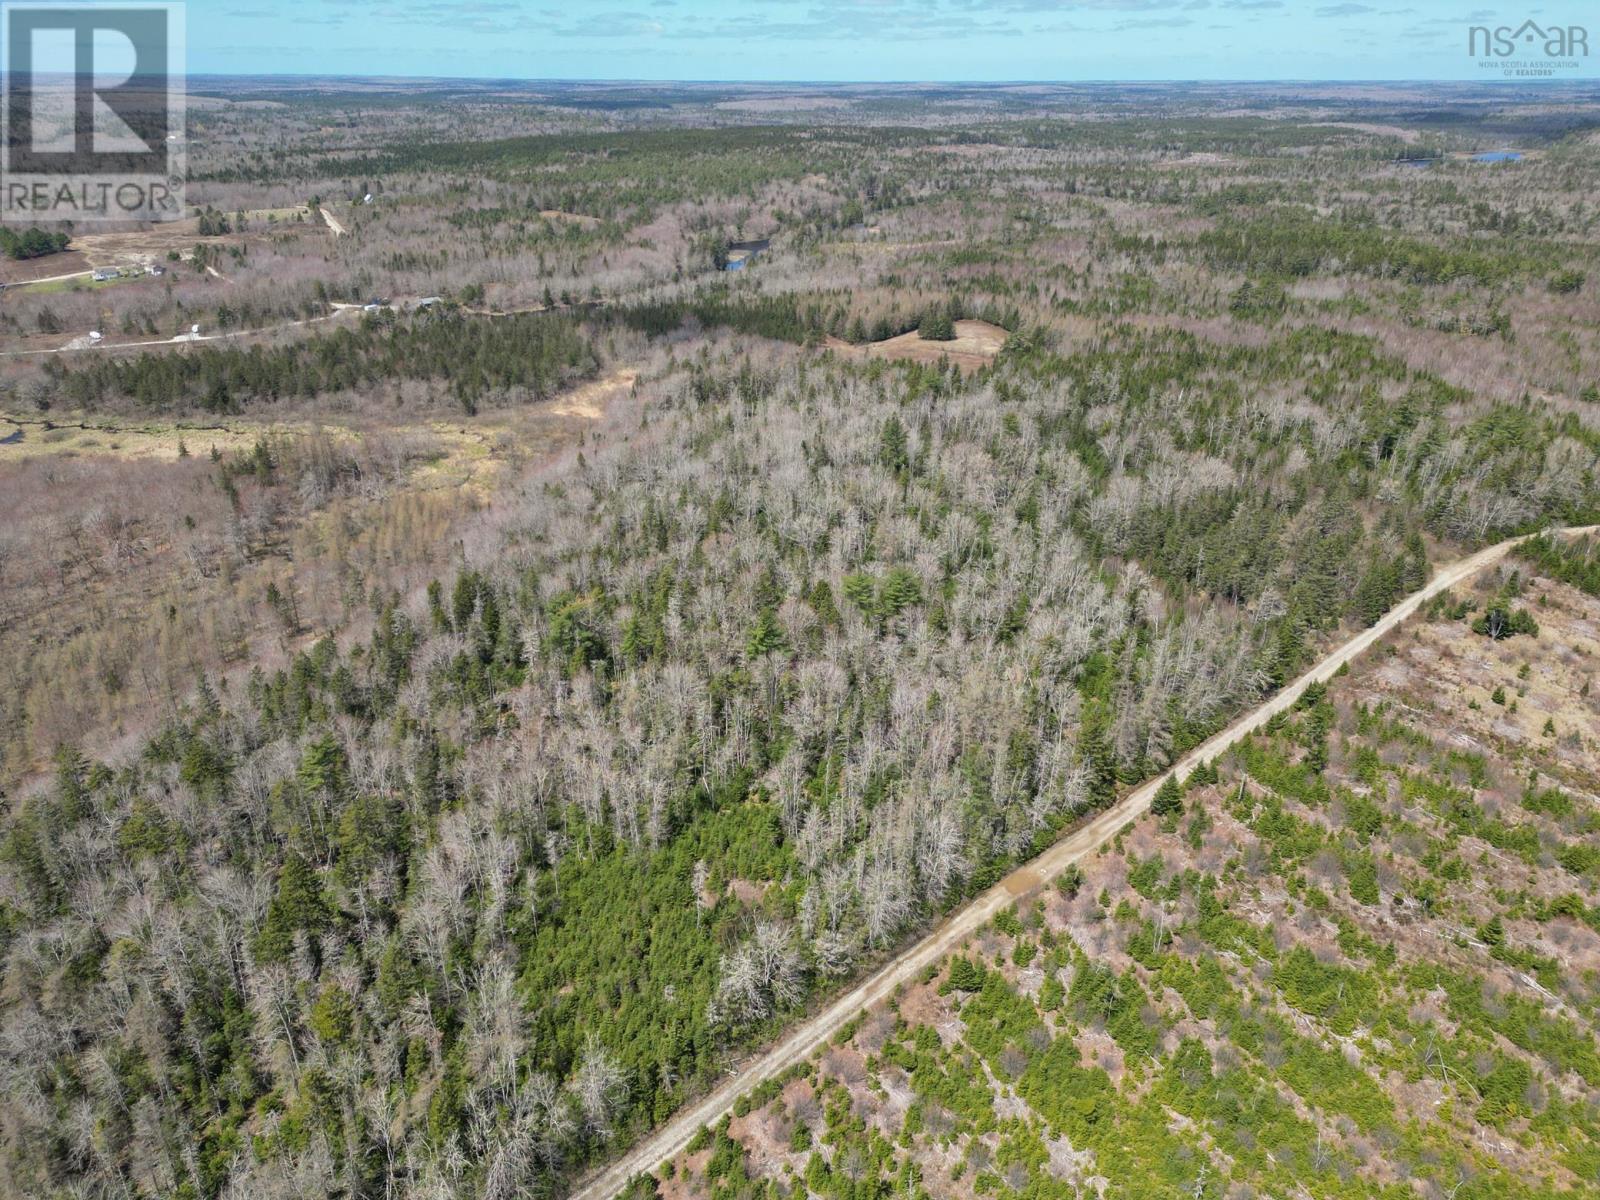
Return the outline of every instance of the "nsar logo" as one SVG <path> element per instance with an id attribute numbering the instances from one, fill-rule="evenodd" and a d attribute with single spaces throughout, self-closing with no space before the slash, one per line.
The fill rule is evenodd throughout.
<path id="1" fill-rule="evenodd" d="M 1589 58 L 1589 33 L 1586 27 L 1578 25 L 1541 24 L 1529 18 L 1517 26 L 1509 23 L 1493 27 L 1482 25 L 1471 26 L 1468 32 L 1468 53 L 1479 61 L 1480 68 L 1487 71 L 1497 71 L 1509 77 L 1524 78 L 1550 77 L 1581 70 L 1584 64 L 1580 60 Z"/>

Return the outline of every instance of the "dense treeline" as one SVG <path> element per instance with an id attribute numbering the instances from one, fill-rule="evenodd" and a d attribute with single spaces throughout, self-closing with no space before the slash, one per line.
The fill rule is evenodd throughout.
<path id="1" fill-rule="evenodd" d="M 668 128 L 474 140 L 393 142 L 353 157 L 318 156 L 294 161 L 294 168 L 315 179 L 410 179 L 424 173 L 479 182 L 488 177 L 535 187 L 544 198 L 540 206 L 584 213 L 608 220 L 631 218 L 679 201 L 705 205 L 719 198 L 747 196 L 755 189 L 817 173 L 835 174 L 845 181 L 871 173 L 864 163 L 872 148 L 886 149 L 920 140 L 923 135 L 911 130 L 829 130 L 824 137 L 803 129 L 767 126 L 729 126 L 697 129 Z M 224 183 L 281 176 L 288 165 L 281 159 L 202 172 L 202 180 Z"/>
<path id="2" fill-rule="evenodd" d="M 1466 280 L 1486 287 L 1550 265 L 1542 255 L 1530 262 L 1526 246 L 1516 253 L 1491 251 L 1478 246 L 1439 245 L 1385 232 L 1376 226 L 1320 220 L 1302 209 L 1276 208 L 1267 215 L 1247 221 L 1228 221 L 1197 239 L 1202 252 L 1219 265 L 1289 277 L 1302 277 L 1333 270 L 1397 279 L 1416 284 L 1440 284 Z"/>
<path id="3" fill-rule="evenodd" d="M 19 233 L 13 229 L 0 226 L 0 252 L 15 260 L 22 260 L 46 256 L 64 251 L 70 243 L 70 235 L 63 232 L 49 232 L 33 226 Z"/>
<path id="4" fill-rule="evenodd" d="M 1600 596 L 1600 558 L 1594 538 L 1590 536 L 1574 539 L 1568 539 L 1540 536 L 1524 543 L 1517 552 L 1535 565 L 1542 574 L 1568 584 L 1592 596 Z"/>
<path id="5" fill-rule="evenodd" d="M 811 346 L 831 336 L 857 345 L 885 340 L 916 329 L 931 340 L 950 340 L 954 335 L 952 322 L 968 317 L 986 320 L 1012 331 L 1021 327 L 1021 317 L 1016 307 L 953 299 L 914 311 L 891 310 L 867 316 L 852 310 L 851 299 L 793 292 L 773 293 L 747 293 L 726 289 L 702 289 L 690 297 L 629 305 L 615 310 L 615 317 L 629 327 L 656 337 L 679 330 L 690 319 L 705 327 L 723 327 L 742 333 Z"/>
<path id="6" fill-rule="evenodd" d="M 195 407 L 214 412 L 235 412 L 262 404 L 388 386 L 403 380 L 440 381 L 466 412 L 507 397 L 538 400 L 596 369 L 595 354 L 573 319 L 540 313 L 487 320 L 440 312 L 408 318 L 367 320 L 359 327 L 276 346 L 226 347 L 199 346 L 182 353 L 155 353 L 79 366 L 52 365 L 61 394 L 79 408 L 96 408 L 118 399 L 152 410 Z"/>

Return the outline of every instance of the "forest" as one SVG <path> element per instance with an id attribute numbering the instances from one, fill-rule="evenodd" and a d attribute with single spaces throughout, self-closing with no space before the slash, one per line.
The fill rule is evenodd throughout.
<path id="1" fill-rule="evenodd" d="M 0 854 L 18 888 L 6 916 L 8 976 L 41 1029 L 91 1028 L 120 1003 L 119 1034 L 93 1052 L 36 1039 L 17 1064 L 42 1085 L 17 1167 L 36 1189 L 68 1167 L 53 1112 L 128 1113 L 85 1144 L 84 1170 L 115 1169 L 151 1192 L 213 1194 L 223 1181 L 259 1190 L 288 1167 L 351 1193 L 392 1186 L 399 1172 L 483 1171 L 516 1140 L 519 1179 L 572 1168 L 670 1111 L 717 1071 L 722 1049 L 750 1038 L 1049 840 L 1067 822 L 1168 762 L 1302 664 L 1322 629 L 1372 620 L 1429 573 L 1423 539 L 1496 535 L 1586 514 L 1582 475 L 1560 476 L 1579 442 L 1529 410 L 1494 411 L 1454 432 L 1439 421 L 1449 390 L 1417 379 L 1404 416 L 1364 408 L 1348 381 L 1382 375 L 1368 348 L 1297 338 L 1234 363 L 1238 377 L 1298 376 L 1316 401 L 1274 415 L 1215 382 L 1201 393 L 1192 343 L 1156 341 L 1109 360 L 1039 355 L 970 386 L 928 370 L 809 365 L 682 370 L 657 395 L 648 433 L 590 456 L 503 530 L 508 552 L 428 588 L 423 612 L 374 594 L 370 635 L 344 649 L 327 637 L 226 692 L 210 681 L 123 766 L 62 752 L 51 784 L 19 807 Z M 1303 461 L 1265 496 L 1235 481 L 1274 447 Z M 1349 515 L 1388 484 L 1384 520 L 1369 530 Z M 136 896 L 163 917 L 124 925 Z M 384 1142 L 397 1117 L 414 1130 L 404 1147 Z M 1189 597 L 1214 596 L 1227 607 L 1190 610 Z M 77 914 L 86 887 L 103 917 Z"/>
<path id="2" fill-rule="evenodd" d="M 1600 1188 L 1600 888 L 1596 542 L 1560 530 L 1600 523 L 1600 310 L 1593 294 L 1594 170 L 1585 128 L 1546 133 L 1519 163 L 1478 163 L 1493 130 L 1417 117 L 1410 97 L 1228 95 L 1245 115 L 1185 94 L 1081 95 L 834 95 L 803 116 L 722 108 L 745 94 L 622 88 L 594 96 L 225 94 L 204 111 L 194 228 L 132 245 L 164 268 L 99 289 L 16 281 L 0 315 L 0 494 L 15 513 L 0 537 L 0 1197 L 558 1197 L 737 1070 L 740 1062 L 1026 861 L 1125 797 L 1475 550 L 1530 534 L 1514 556 L 1446 593 L 1228 755 L 1158 792 L 1151 812 L 733 1112 L 627 1191 L 631 1200 L 1329 1196 L 1534 1197 Z M 730 243 L 767 244 L 729 272 Z"/>

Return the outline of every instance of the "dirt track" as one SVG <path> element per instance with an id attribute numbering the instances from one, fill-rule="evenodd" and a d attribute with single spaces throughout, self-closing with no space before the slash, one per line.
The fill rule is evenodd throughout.
<path id="1" fill-rule="evenodd" d="M 1145 812 L 1167 773 L 1184 778 L 1203 762 L 1214 758 L 1293 705 L 1311 683 L 1325 681 L 1413 615 L 1422 604 L 1497 562 L 1527 537 L 1506 540 L 1440 569 L 1424 588 L 1407 598 L 1371 627 L 1338 647 L 1303 675 L 1178 761 L 1169 771 L 1151 780 L 1071 832 L 1051 848 L 958 910 L 915 944 L 785 1035 L 779 1042 L 742 1065 L 710 1093 L 685 1108 L 618 1159 L 582 1181 L 569 1200 L 611 1200 L 635 1174 L 651 1171 L 682 1150 L 702 1125 L 712 1125 L 730 1110 L 738 1097 L 816 1051 L 860 1011 L 887 998 L 901 984 L 915 979 L 924 969 L 950 953 L 1012 903 L 1049 882 L 1065 868 L 1111 839 L 1119 829 Z M 1566 531 L 1573 535 L 1600 531 L 1600 525 Z"/>

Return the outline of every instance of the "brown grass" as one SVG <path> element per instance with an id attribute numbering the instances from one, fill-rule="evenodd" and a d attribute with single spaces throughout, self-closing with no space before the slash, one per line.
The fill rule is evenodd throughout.
<path id="1" fill-rule="evenodd" d="M 965 373 L 990 365 L 1010 335 L 1002 328 L 984 321 L 962 320 L 955 322 L 956 339 L 949 341 L 929 341 L 915 331 L 879 342 L 856 346 L 836 338 L 829 338 L 824 342 L 828 348 L 847 357 L 928 363 L 951 362 Z"/>
<path id="2" fill-rule="evenodd" d="M 64 252 L 33 259 L 19 260 L 0 258 L 0 284 L 12 284 L 88 271 L 91 263 L 76 247 Z"/>

